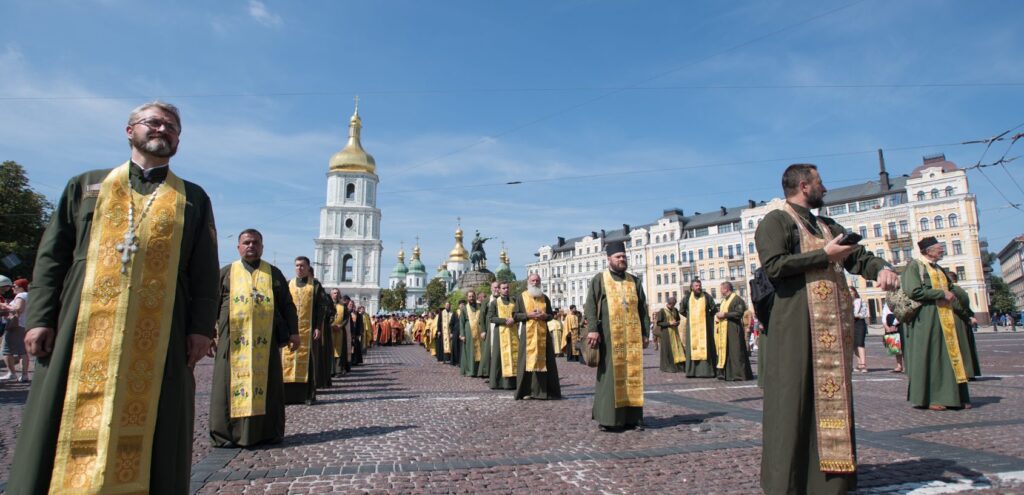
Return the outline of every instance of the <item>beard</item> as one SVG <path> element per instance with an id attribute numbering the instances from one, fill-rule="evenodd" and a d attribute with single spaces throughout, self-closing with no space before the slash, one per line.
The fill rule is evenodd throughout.
<path id="1" fill-rule="evenodd" d="M 539 286 L 532 286 L 532 285 L 527 287 L 528 294 L 532 297 L 538 298 L 543 296 L 543 292 Z"/>
<path id="2" fill-rule="evenodd" d="M 807 200 L 808 205 L 813 209 L 820 208 L 824 205 L 824 194 L 820 190 L 816 190 L 810 195 L 808 195 Z"/>
<path id="3" fill-rule="evenodd" d="M 172 144 L 170 140 L 162 136 L 156 136 L 148 139 L 141 136 L 137 137 L 133 136 L 132 140 L 132 146 L 150 155 L 162 158 L 171 158 L 176 152 L 176 145 Z"/>

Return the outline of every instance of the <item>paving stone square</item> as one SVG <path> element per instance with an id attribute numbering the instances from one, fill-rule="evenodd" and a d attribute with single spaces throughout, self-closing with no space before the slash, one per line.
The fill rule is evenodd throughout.
<path id="1" fill-rule="evenodd" d="M 600 432 L 590 417 L 595 371 L 580 364 L 557 361 L 564 398 L 552 401 L 512 400 L 510 391 L 491 391 L 483 379 L 460 376 L 457 368 L 439 363 L 418 345 L 372 347 L 365 362 L 319 395 L 318 404 L 287 406 L 287 436 L 282 444 L 252 449 L 211 449 L 207 428 L 212 362 L 204 361 L 196 368 L 197 390 L 192 483 L 193 493 L 281 494 L 308 493 L 759 493 L 762 394 L 755 382 L 727 382 L 660 373 L 653 346 L 645 352 L 645 431 Z M 894 363 L 874 336 L 868 345 L 870 372 L 854 374 L 860 493 L 941 493 L 969 490 L 985 493 L 1024 493 L 1024 366 L 1018 357 L 1024 349 L 1024 333 L 978 333 L 977 337 L 984 376 L 970 384 L 973 410 L 935 412 L 912 409 L 905 400 L 906 376 L 889 372 Z M 0 398 L 0 479 L 6 479 L 28 386 L 21 383 L 1 383 Z"/>

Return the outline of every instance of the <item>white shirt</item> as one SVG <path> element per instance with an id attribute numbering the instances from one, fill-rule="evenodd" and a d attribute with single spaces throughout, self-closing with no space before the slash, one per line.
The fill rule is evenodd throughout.
<path id="1" fill-rule="evenodd" d="M 18 326 L 24 329 L 27 322 L 28 296 L 28 292 L 23 292 L 18 294 L 17 294 L 10 304 L 13 304 L 15 300 L 22 300 L 20 311 L 18 315 Z"/>
<path id="2" fill-rule="evenodd" d="M 865 319 L 868 315 L 867 308 L 863 303 L 862 299 L 858 298 L 853 301 L 853 313 L 855 318 Z"/>

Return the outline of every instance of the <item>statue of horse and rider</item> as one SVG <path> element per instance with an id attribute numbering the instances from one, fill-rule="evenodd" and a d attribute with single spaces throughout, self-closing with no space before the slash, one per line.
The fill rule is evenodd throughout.
<path id="1" fill-rule="evenodd" d="M 478 230 L 477 230 L 472 241 L 470 259 L 473 270 L 481 270 L 486 268 L 486 254 L 483 246 L 486 241 L 494 238 L 490 237 L 482 238 Z"/>

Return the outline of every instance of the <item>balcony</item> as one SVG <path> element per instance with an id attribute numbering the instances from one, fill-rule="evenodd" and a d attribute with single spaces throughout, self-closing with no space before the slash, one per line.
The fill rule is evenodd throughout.
<path id="1" fill-rule="evenodd" d="M 909 245 L 911 242 L 911 235 L 909 232 L 905 233 L 901 233 L 895 234 L 891 232 L 887 232 L 884 237 L 885 241 L 889 244 L 902 245 Z"/>

